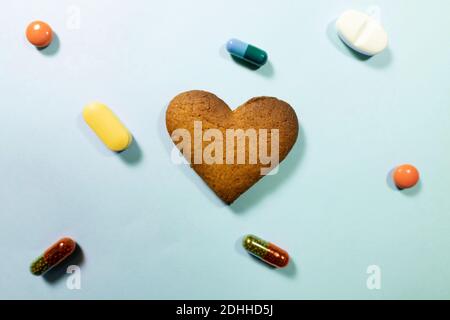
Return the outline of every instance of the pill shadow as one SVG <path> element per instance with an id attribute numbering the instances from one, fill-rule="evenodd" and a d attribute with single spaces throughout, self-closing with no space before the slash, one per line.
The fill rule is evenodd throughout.
<path id="1" fill-rule="evenodd" d="M 233 203 L 228 207 L 235 213 L 240 214 L 246 212 L 258 203 L 269 196 L 274 190 L 278 188 L 290 178 L 299 167 L 305 156 L 307 143 L 307 138 L 302 125 L 300 125 L 298 138 L 292 149 L 283 162 L 280 163 L 278 173 L 264 177 L 243 194 Z"/>
<path id="2" fill-rule="evenodd" d="M 399 189 L 399 190 L 403 196 L 404 195 L 408 197 L 413 197 L 419 194 L 421 191 L 423 187 L 423 185 L 422 180 L 419 180 L 417 184 L 414 187 L 405 189 Z"/>
<path id="3" fill-rule="evenodd" d="M 275 71 L 273 64 L 270 60 L 268 60 L 265 65 L 264 65 L 257 70 L 257 73 L 267 78 L 272 78 L 274 77 Z"/>
<path id="4" fill-rule="evenodd" d="M 393 179 L 393 173 L 395 169 L 396 168 L 392 168 L 387 175 L 386 180 L 386 182 L 390 189 L 400 192 L 401 194 L 409 197 L 413 197 L 420 193 L 422 189 L 422 180 L 419 180 L 417 184 L 414 187 L 410 188 L 402 189 L 397 187 Z"/>
<path id="5" fill-rule="evenodd" d="M 362 62 L 364 62 L 369 66 L 376 69 L 381 69 L 385 68 L 390 65 L 393 59 L 392 52 L 388 46 L 383 52 L 382 52 L 374 56 L 368 56 L 356 51 L 350 47 L 340 38 L 336 29 L 336 18 L 327 25 L 326 33 L 329 40 L 335 47 L 339 51 L 345 55 L 356 59 Z"/>
<path id="6" fill-rule="evenodd" d="M 117 153 L 122 161 L 129 165 L 136 165 L 141 161 L 143 157 L 143 153 L 142 150 L 139 145 L 137 139 L 133 136 L 133 140 L 130 146 L 125 150 Z"/>
<path id="7" fill-rule="evenodd" d="M 53 33 L 53 38 L 51 43 L 46 47 L 41 48 L 37 48 L 37 49 L 42 55 L 47 56 L 53 56 L 57 54 L 59 52 L 60 48 L 60 40 L 58 35 L 54 32 Z"/>
<path id="8" fill-rule="evenodd" d="M 255 72 L 256 73 L 264 77 L 269 78 L 273 78 L 275 71 L 274 67 L 270 59 L 264 65 L 260 67 L 250 63 L 245 60 L 239 58 L 228 53 L 224 44 L 220 49 L 219 51 L 220 55 L 221 56 L 225 59 L 234 61 L 236 64 L 242 67 Z"/>
<path id="9" fill-rule="evenodd" d="M 178 164 L 173 163 L 174 170 L 180 170 L 185 177 L 194 184 L 199 191 L 205 195 L 205 197 L 209 199 L 211 203 L 218 207 L 223 207 L 227 206 L 207 185 L 203 180 L 190 166 L 187 162 Z M 172 141 L 166 127 L 166 120 L 165 116 L 168 105 L 161 109 L 158 119 L 158 123 L 155 127 L 158 132 L 161 141 L 167 153 L 168 157 L 168 161 L 172 162 L 172 152 L 176 152 L 182 157 L 181 153 L 177 150 L 175 145 Z"/>
<path id="10" fill-rule="evenodd" d="M 386 183 L 390 189 L 395 190 L 393 191 L 397 191 L 399 190 L 395 184 L 393 178 L 393 173 L 395 169 L 396 168 L 392 168 L 388 173 L 386 177 Z"/>
<path id="11" fill-rule="evenodd" d="M 51 269 L 43 275 L 44 280 L 49 283 L 53 284 L 57 282 L 63 278 L 67 273 L 67 268 L 71 265 L 76 265 L 80 267 L 84 264 L 85 258 L 81 246 L 77 243 L 75 250 L 69 257 L 53 268 Z"/>
<path id="12" fill-rule="evenodd" d="M 297 274 L 297 267 L 291 256 L 290 259 L 289 264 L 284 268 L 277 268 L 270 265 L 253 255 L 249 253 L 242 247 L 242 243 L 243 237 L 241 237 L 236 241 L 235 246 L 235 248 L 238 253 L 244 257 L 249 257 L 257 264 L 266 269 L 271 270 L 276 273 L 288 278 L 295 278 Z"/>
<path id="13" fill-rule="evenodd" d="M 233 61 L 237 64 L 241 66 L 256 72 L 257 73 L 268 78 L 270 78 L 274 76 L 274 68 L 272 63 L 269 59 L 263 66 L 257 66 L 237 57 L 230 55 Z"/>

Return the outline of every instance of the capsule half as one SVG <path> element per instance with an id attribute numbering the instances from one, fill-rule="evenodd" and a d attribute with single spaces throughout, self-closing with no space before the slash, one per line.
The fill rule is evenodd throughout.
<path id="1" fill-rule="evenodd" d="M 289 257 L 288 253 L 284 250 L 273 244 L 264 240 L 253 235 L 246 235 L 243 240 L 243 247 L 251 254 L 262 260 L 267 263 L 275 267 L 282 268 L 287 266 L 289 262 Z"/>

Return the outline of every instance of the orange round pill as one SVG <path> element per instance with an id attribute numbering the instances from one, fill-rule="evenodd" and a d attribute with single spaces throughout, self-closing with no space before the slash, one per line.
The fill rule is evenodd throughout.
<path id="1" fill-rule="evenodd" d="M 53 33 L 51 27 L 46 23 L 42 21 L 37 20 L 30 23 L 26 30 L 26 36 L 29 42 L 38 48 L 42 48 L 48 46 L 51 42 L 53 38 Z"/>
<path id="2" fill-rule="evenodd" d="M 399 166 L 394 170 L 393 175 L 394 182 L 399 189 L 411 188 L 412 187 L 416 185 L 419 180 L 419 173 L 417 169 L 413 166 L 409 164 L 405 164 Z"/>

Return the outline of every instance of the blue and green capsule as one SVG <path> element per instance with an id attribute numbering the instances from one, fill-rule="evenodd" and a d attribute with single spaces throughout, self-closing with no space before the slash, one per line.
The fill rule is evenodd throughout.
<path id="1" fill-rule="evenodd" d="M 268 59 L 268 54 L 263 50 L 237 39 L 232 39 L 227 42 L 226 48 L 228 52 L 232 55 L 256 66 L 259 67 L 263 66 L 267 61 Z"/>

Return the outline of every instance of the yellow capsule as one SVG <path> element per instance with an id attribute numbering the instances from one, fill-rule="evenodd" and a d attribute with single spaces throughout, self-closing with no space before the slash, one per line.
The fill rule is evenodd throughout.
<path id="1" fill-rule="evenodd" d="M 123 124 L 117 116 L 105 105 L 101 103 L 96 102 L 86 105 L 83 112 L 83 117 L 89 126 L 109 149 L 118 152 L 125 150 L 132 142 L 132 136 L 128 129 Z"/>

